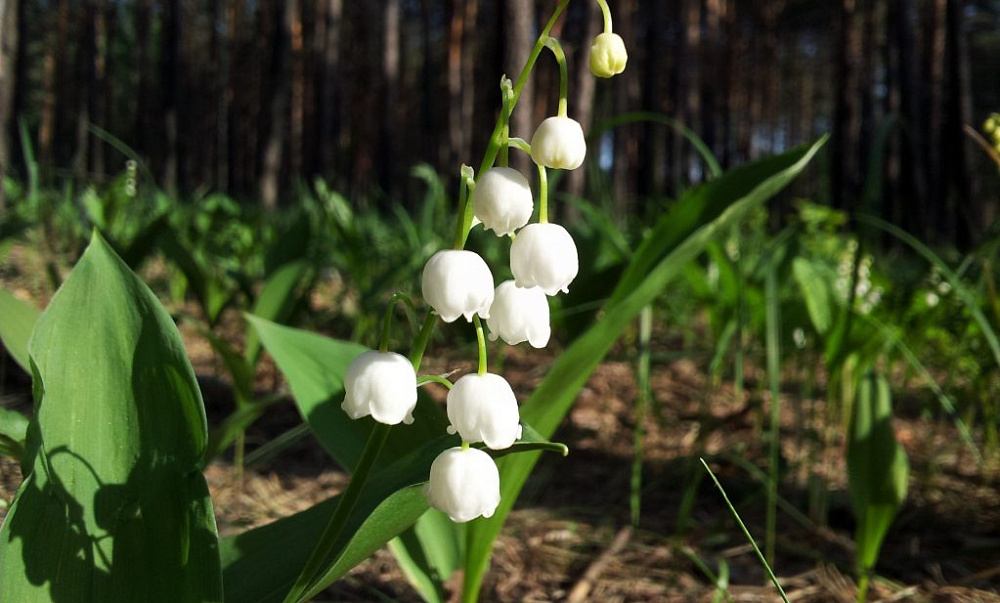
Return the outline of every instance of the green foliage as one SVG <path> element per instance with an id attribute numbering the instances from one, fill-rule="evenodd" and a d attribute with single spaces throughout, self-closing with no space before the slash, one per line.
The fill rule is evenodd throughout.
<path id="1" fill-rule="evenodd" d="M 200 470 L 207 434 L 201 397 L 175 327 L 153 294 L 136 278 L 97 233 L 87 251 L 37 323 L 29 344 L 35 394 L 35 415 L 31 423 L 23 465 L 26 476 L 0 533 L 0 600 L 25 602 L 201 602 L 222 600 L 222 588 L 214 514 L 205 479 Z"/>
<path id="2" fill-rule="evenodd" d="M 883 376 L 869 372 L 861 378 L 854 402 L 850 428 L 848 433 L 847 454 L 848 473 L 851 501 L 857 521 L 856 535 L 858 572 L 860 576 L 858 601 L 864 601 L 870 576 L 873 570 L 886 533 L 905 499 L 908 485 L 909 465 L 905 451 L 895 438 L 891 423 L 892 413 L 891 395 L 888 382 Z"/>

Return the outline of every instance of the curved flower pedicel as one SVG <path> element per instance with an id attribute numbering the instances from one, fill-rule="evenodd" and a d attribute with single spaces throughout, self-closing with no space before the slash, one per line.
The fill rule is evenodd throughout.
<path id="1" fill-rule="evenodd" d="M 429 481 L 423 488 L 423 492 L 432 506 L 448 515 L 451 520 L 458 523 L 464 523 L 481 516 L 489 518 L 493 515 L 500 501 L 499 478 L 499 471 L 494 461 L 486 452 L 473 448 L 454 447 L 441 452 L 431 465 Z"/>
<path id="2" fill-rule="evenodd" d="M 538 164 L 549 168 L 573 170 L 581 166 L 586 156 L 586 143 L 582 127 L 577 121 L 565 116 L 554 116 L 543 120 L 536 130 L 530 142 L 532 159 Z"/>
<path id="3" fill-rule="evenodd" d="M 499 236 L 505 236 L 523 227 L 530 219 L 534 206 L 531 190 L 527 179 L 517 170 L 507 167 L 495 167 L 488 170 L 481 175 L 472 195 L 474 214 L 484 225 L 485 229 L 492 230 Z"/>
<path id="4" fill-rule="evenodd" d="M 576 246 L 570 234 L 561 225 L 550 223 L 535 223 L 527 226 L 521 230 L 511 245 L 510 256 L 510 263 L 515 282 L 518 287 L 539 287 L 548 295 L 554 295 L 560 291 L 568 292 L 568 287 L 578 273 L 579 261 Z"/>
<path id="5" fill-rule="evenodd" d="M 497 287 L 487 323 L 490 331 L 490 340 L 495 341 L 498 337 L 503 339 L 507 344 L 514 345 L 527 341 L 535 348 L 545 348 L 551 335 L 550 312 L 545 291 L 539 287 L 516 287 L 514 280 L 508 280 Z"/>
<path id="6" fill-rule="evenodd" d="M 443 250 L 434 254 L 425 266 L 422 278 L 422 293 L 425 300 L 445 322 L 452 322 L 462 315 L 471 323 L 473 315 L 478 314 L 483 318 L 488 318 L 494 295 L 493 277 L 485 261 L 475 252 L 464 250 Z"/>
<path id="7" fill-rule="evenodd" d="M 394 425 L 402 422 L 408 424 L 413 422 L 412 414 L 417 402 L 417 390 L 416 375 L 412 364 L 407 358 L 397 353 L 389 352 L 370 351 L 362 354 L 352 362 L 345 375 L 344 385 L 346 394 L 341 408 L 353 419 L 371 415 L 375 421 L 389 425 Z"/>
<path id="8" fill-rule="evenodd" d="M 449 433 L 458 433 L 464 441 L 469 443 L 484 442 L 489 449 L 500 450 L 510 447 L 521 435 L 522 429 L 519 423 L 519 414 L 515 394 L 506 380 L 498 374 L 468 374 L 457 380 L 447 396 L 447 412 L 451 425 L 448 429 Z"/>

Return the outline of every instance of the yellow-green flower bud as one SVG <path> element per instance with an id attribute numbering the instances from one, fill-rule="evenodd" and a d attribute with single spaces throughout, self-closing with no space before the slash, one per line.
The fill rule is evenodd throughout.
<path id="1" fill-rule="evenodd" d="M 623 40 L 619 35 L 612 33 L 602 33 L 595 37 L 590 54 L 590 69 L 596 77 L 609 78 L 624 71 L 628 58 L 627 51 Z"/>

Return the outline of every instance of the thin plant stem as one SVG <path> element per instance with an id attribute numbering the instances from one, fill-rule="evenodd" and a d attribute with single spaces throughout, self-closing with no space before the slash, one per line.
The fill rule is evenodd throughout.
<path id="1" fill-rule="evenodd" d="M 699 459 L 720 492 L 730 512 L 738 524 L 764 568 L 768 576 L 780 595 L 784 603 L 789 603 L 788 598 L 772 570 L 770 565 L 764 557 L 751 534 L 731 502 L 721 484 L 704 459 Z"/>
<path id="2" fill-rule="evenodd" d="M 383 353 L 387 353 L 390 340 L 392 320 L 396 303 L 401 302 L 406 303 L 411 309 L 415 309 L 412 300 L 405 294 L 401 292 L 396 292 L 390 298 L 385 310 L 379 344 L 379 351 Z"/>
<path id="3" fill-rule="evenodd" d="M 639 346 L 640 350 L 636 372 L 638 387 L 635 409 L 636 420 L 634 434 L 632 468 L 630 488 L 630 518 L 632 527 L 638 527 L 640 518 L 641 506 L 644 425 L 645 415 L 651 397 L 650 382 L 651 348 L 651 339 L 653 315 L 652 305 L 644 307 L 640 313 L 639 330 Z"/>
<path id="4" fill-rule="evenodd" d="M 487 375 L 487 355 L 486 342 L 481 320 L 478 314 L 473 316 L 477 338 L 478 348 L 478 375 Z"/>
<path id="5" fill-rule="evenodd" d="M 460 168 L 461 177 L 460 184 L 458 220 L 456 220 L 456 230 L 453 248 L 457 250 L 464 248 L 467 237 L 472 221 L 472 205 L 470 201 L 475 186 L 474 173 L 471 167 L 464 164 Z"/>
<path id="6" fill-rule="evenodd" d="M 417 380 L 417 386 L 419 387 L 429 383 L 436 383 L 442 385 L 448 389 L 452 389 L 453 383 L 445 377 L 438 375 L 422 375 Z"/>
<path id="7" fill-rule="evenodd" d="M 776 269 L 773 256 L 767 258 L 767 264 L 765 280 L 766 316 L 767 331 L 766 336 L 766 357 L 770 394 L 770 414 L 769 443 L 770 455 L 767 494 L 766 549 L 768 561 L 773 563 L 776 527 L 777 495 L 777 487 L 779 479 L 780 377 L 780 342 L 778 337 L 780 330 L 780 310 L 778 297 Z"/>
<path id="8" fill-rule="evenodd" d="M 557 115 L 560 117 L 566 117 L 568 112 L 568 71 L 566 57 L 561 45 L 557 39 L 546 35 L 545 46 L 551 50 L 558 64 L 560 76 L 560 87 L 558 108 Z"/>
<path id="9" fill-rule="evenodd" d="M 319 577 L 327 558 L 333 550 L 337 540 L 358 500 L 366 482 L 386 440 L 391 429 L 390 425 L 376 423 L 369 437 L 348 487 L 342 495 L 334 513 L 320 537 L 307 562 L 292 588 L 284 600 L 284 603 L 300 603 L 305 600 L 306 591 Z"/>
<path id="10" fill-rule="evenodd" d="M 602 10 L 604 26 L 603 33 L 608 34 L 613 33 L 613 25 L 611 12 L 606 0 L 596 0 Z"/>
<path id="11" fill-rule="evenodd" d="M 426 347 L 433 332 L 434 327 L 436 323 L 437 316 L 432 310 L 428 310 L 427 315 L 411 351 L 409 358 L 415 370 L 419 370 Z"/>

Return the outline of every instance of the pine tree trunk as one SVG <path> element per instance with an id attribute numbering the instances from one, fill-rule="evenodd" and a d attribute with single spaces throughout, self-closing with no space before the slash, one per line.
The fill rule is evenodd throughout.
<path id="1" fill-rule="evenodd" d="M 163 184 L 168 194 L 174 195 L 178 192 L 180 183 L 179 164 L 179 154 L 181 62 L 182 9 L 180 0 L 166 0 L 164 5 L 163 28 L 162 90 L 164 122 L 165 126 Z"/>
<path id="2" fill-rule="evenodd" d="M 280 17 L 276 26 L 272 47 L 273 51 L 270 72 L 271 91 L 268 106 L 266 132 L 259 189 L 263 205 L 271 210 L 277 208 L 280 189 L 280 179 L 284 147 L 290 89 L 289 60 L 292 23 L 296 20 L 297 2 L 287 2 L 283 7 L 279 7 Z"/>
<path id="3" fill-rule="evenodd" d="M 503 64 L 506 75 L 513 80 L 517 78 L 530 53 L 535 40 L 534 33 L 536 26 L 535 6 L 533 0 L 504 0 L 503 4 L 504 44 L 505 42 Z M 533 115 L 535 84 L 529 80 L 522 90 L 518 103 L 511 116 L 510 125 L 510 135 L 530 140 L 536 126 Z M 510 166 L 533 179 L 533 165 L 529 157 L 521 153 L 510 153 Z"/>
<path id="4" fill-rule="evenodd" d="M 16 87 L 15 81 L 17 57 L 19 26 L 18 17 L 20 12 L 17 0 L 0 0 L 0 218 L 4 214 L 6 203 L 3 183 L 4 177 L 10 173 L 10 139 L 14 91 Z"/>

